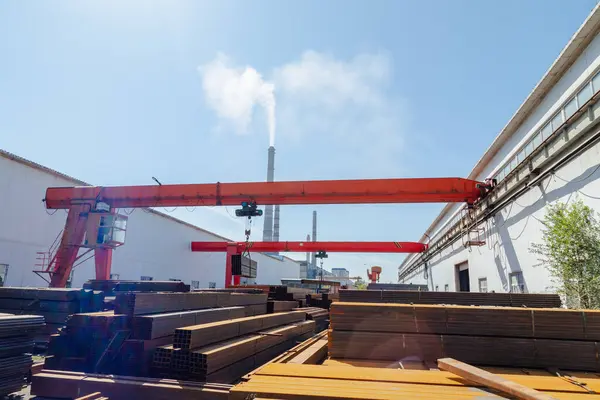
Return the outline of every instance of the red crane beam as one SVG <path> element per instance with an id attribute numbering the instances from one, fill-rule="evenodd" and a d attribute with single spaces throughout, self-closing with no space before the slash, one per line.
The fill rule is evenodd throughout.
<path id="1" fill-rule="evenodd" d="M 192 252 L 226 252 L 226 282 L 231 282 L 232 274 L 231 256 L 235 254 L 242 254 L 247 250 L 253 252 L 316 252 L 320 251 L 333 252 L 376 253 L 419 253 L 424 252 L 427 248 L 427 244 L 415 242 L 287 242 L 204 242 L 194 241 L 190 243 Z"/>
<path id="2" fill-rule="evenodd" d="M 65 209 L 81 203 L 93 203 L 100 200 L 116 208 L 154 207 L 161 206 L 198 206 L 239 205 L 244 201 L 254 201 L 259 205 L 353 204 L 400 203 L 465 202 L 472 204 L 485 194 L 485 184 L 472 180 L 460 178 L 407 178 L 405 179 L 381 179 L 271 182 L 235 183 L 157 185 L 147 186 L 97 187 L 56 187 L 47 189 L 45 201 L 47 209 Z"/>
<path id="3" fill-rule="evenodd" d="M 50 287 L 64 287 L 72 268 L 83 239 L 83 230 L 87 223 L 89 212 L 100 202 L 108 204 L 113 212 L 117 208 L 201 206 L 239 205 L 243 202 L 256 202 L 259 206 L 270 205 L 347 204 L 457 202 L 474 203 L 484 196 L 490 188 L 489 184 L 461 178 L 409 178 L 405 179 L 379 179 L 271 182 L 195 184 L 106 187 L 56 187 L 47 189 L 45 201 L 47 209 L 69 209 L 69 213 L 59 248 L 51 264 L 43 272 L 50 274 Z M 110 276 L 111 249 L 97 248 L 96 252 L 96 274 L 99 280 Z M 234 243 L 226 254 L 235 254 Z M 227 277 L 232 273 L 228 264 Z M 285 251 L 281 250 L 260 250 L 265 251 Z"/>
<path id="4" fill-rule="evenodd" d="M 234 247 L 237 254 L 241 254 L 247 250 L 253 252 L 316 252 L 320 251 L 333 252 L 376 253 L 419 253 L 424 252 L 427 248 L 426 244 L 415 242 L 310 242 L 249 242 L 247 245 L 246 242 L 205 242 L 193 241 L 190 248 L 194 252 L 225 252 Z"/>

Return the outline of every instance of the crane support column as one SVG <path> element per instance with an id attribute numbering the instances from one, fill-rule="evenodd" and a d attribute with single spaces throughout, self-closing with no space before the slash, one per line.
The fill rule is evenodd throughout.
<path id="1" fill-rule="evenodd" d="M 65 287 L 74 264 L 77 258 L 78 253 L 85 234 L 86 224 L 89 207 L 85 204 L 79 204 L 70 207 L 61 240 L 60 245 L 48 266 L 48 272 L 50 272 L 50 287 Z"/>

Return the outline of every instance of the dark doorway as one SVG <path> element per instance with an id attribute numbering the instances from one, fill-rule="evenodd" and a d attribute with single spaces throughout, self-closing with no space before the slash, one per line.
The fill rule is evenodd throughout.
<path id="1" fill-rule="evenodd" d="M 457 283 L 458 291 L 465 292 L 470 292 L 470 280 L 469 276 L 468 261 L 460 264 L 456 265 L 456 271 Z"/>

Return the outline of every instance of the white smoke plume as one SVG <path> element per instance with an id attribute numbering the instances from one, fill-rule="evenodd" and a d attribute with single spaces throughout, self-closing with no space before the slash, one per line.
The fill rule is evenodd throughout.
<path id="1" fill-rule="evenodd" d="M 258 103 L 265 111 L 269 134 L 270 146 L 274 146 L 275 138 L 275 97 L 274 93 L 275 87 L 273 83 L 265 81 L 259 72 L 250 66 L 240 67 L 233 66 L 227 56 L 221 53 L 212 61 L 199 67 L 199 71 L 202 76 L 204 93 L 208 105 L 216 111 L 219 117 L 232 121 L 239 133 L 246 133 L 251 122 L 254 106 Z"/>

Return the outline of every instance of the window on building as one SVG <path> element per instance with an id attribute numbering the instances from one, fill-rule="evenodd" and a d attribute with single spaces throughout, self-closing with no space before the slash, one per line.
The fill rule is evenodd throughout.
<path id="1" fill-rule="evenodd" d="M 212 289 L 216 288 L 216 282 L 209 282 L 209 288 Z"/>
<path id="2" fill-rule="evenodd" d="M 479 292 L 483 293 L 487 293 L 488 292 L 487 279 L 488 278 L 479 278 Z"/>
<path id="3" fill-rule="evenodd" d="M 524 161 L 526 157 L 525 150 L 525 148 L 518 153 L 518 162 L 520 163 Z"/>
<path id="4" fill-rule="evenodd" d="M 110 280 L 119 280 L 120 278 L 120 274 L 112 274 L 111 272 L 110 276 Z"/>
<path id="5" fill-rule="evenodd" d="M 542 135 L 541 131 L 536 134 L 532 141 L 534 149 L 539 147 L 543 141 Z"/>
<path id="6" fill-rule="evenodd" d="M 592 91 L 590 83 L 583 88 L 580 91 L 577 95 L 578 104 L 580 109 L 592 96 Z"/>
<path id="7" fill-rule="evenodd" d="M 152 281 L 153 279 L 153 277 L 149 276 L 141 276 L 140 280 L 141 279 L 143 281 Z"/>
<path id="8" fill-rule="evenodd" d="M 504 177 L 504 175 L 503 170 L 500 170 L 498 174 L 496 175 L 495 180 L 496 178 L 497 182 L 500 182 Z"/>
<path id="9" fill-rule="evenodd" d="M 192 280 L 191 283 L 191 288 L 194 289 L 199 289 L 200 287 L 200 282 L 196 280 Z"/>
<path id="10" fill-rule="evenodd" d="M 600 91 L 600 73 L 598 73 L 592 80 L 593 89 L 594 93 L 596 93 Z"/>
<path id="11" fill-rule="evenodd" d="M 435 285 L 435 291 L 438 292 L 439 290 L 439 285 Z"/>
<path id="12" fill-rule="evenodd" d="M 534 149 L 533 142 L 531 141 L 526 145 L 525 149 L 525 153 L 527 157 L 528 156 L 532 154 Z"/>
<path id="13" fill-rule="evenodd" d="M 522 272 L 518 271 L 519 272 L 513 272 L 509 274 L 510 290 L 511 293 L 525 293 L 525 288 L 523 276 Z"/>
<path id="14" fill-rule="evenodd" d="M 542 140 L 546 140 L 552 133 L 552 130 L 551 123 L 548 123 L 547 125 L 542 128 L 541 133 L 542 136 Z"/>
<path id="15" fill-rule="evenodd" d="M 554 131 L 556 131 L 563 123 L 562 112 L 559 111 L 554 117 L 551 122 L 553 132 Z"/>
<path id="16" fill-rule="evenodd" d="M 449 292 L 449 284 L 445 284 L 444 288 L 445 292 Z"/>
<path id="17" fill-rule="evenodd" d="M 565 114 L 565 118 L 570 118 L 577 110 L 577 102 L 575 97 L 572 99 L 566 104 L 564 108 Z M 600 81 L 599 84 L 600 86 Z"/>

